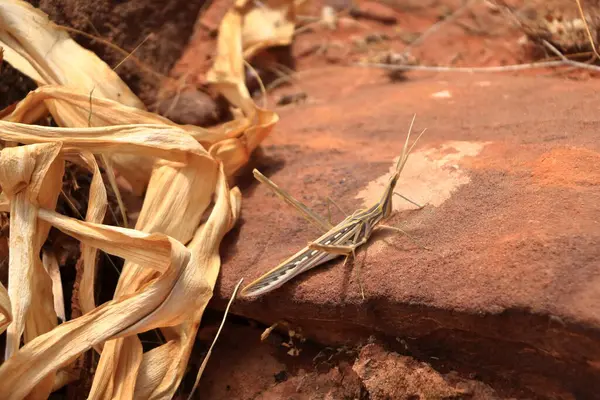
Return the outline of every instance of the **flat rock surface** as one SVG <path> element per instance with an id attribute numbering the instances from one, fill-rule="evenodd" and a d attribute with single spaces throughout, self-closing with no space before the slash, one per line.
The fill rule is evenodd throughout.
<path id="1" fill-rule="evenodd" d="M 343 74 L 332 68 L 308 74 L 300 84 L 286 90 L 290 93 L 301 89 L 308 95 L 305 103 L 279 108 L 281 122 L 248 169 L 236 180 L 244 194 L 242 218 L 237 228 L 226 238 L 224 260 L 218 291 L 219 305 L 229 296 L 241 276 L 250 282 L 320 235 L 318 231 L 251 177 L 253 166 L 323 216 L 327 216 L 326 196 L 332 197 L 347 212 L 368 206 L 378 199 L 401 150 L 411 118 L 416 113 L 415 132 L 427 128 L 404 169 L 396 191 L 426 206 L 421 210 L 395 196 L 393 215 L 386 223 L 404 229 L 430 251 L 422 249 L 402 235 L 382 231 L 358 252 L 356 260 L 343 266 L 341 258 L 303 274 L 276 291 L 255 299 L 238 299 L 233 312 L 268 323 L 284 319 L 303 327 L 308 335 L 322 341 L 339 343 L 375 332 L 392 337 L 410 337 L 425 352 L 469 367 L 483 358 L 511 368 L 566 380 L 571 392 L 582 385 L 600 385 L 600 346 L 596 346 L 600 324 L 600 123 L 596 115 L 600 97 L 600 82 L 503 75 L 411 75 L 409 80 L 391 84 L 381 72 L 363 69 L 344 69 Z M 336 223 L 344 216 L 334 209 L 331 216 Z M 359 275 L 363 285 L 365 298 L 360 295 Z"/>

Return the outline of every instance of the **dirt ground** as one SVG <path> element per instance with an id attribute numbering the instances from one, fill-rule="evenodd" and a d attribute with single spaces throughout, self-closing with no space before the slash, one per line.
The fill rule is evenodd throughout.
<path id="1" fill-rule="evenodd" d="M 456 75 L 432 73 L 395 73 L 359 70 L 354 63 L 408 63 L 433 66 L 488 67 L 528 63 L 557 57 L 531 38 L 544 38 L 565 53 L 586 53 L 576 59 L 589 60 L 591 48 L 586 34 L 572 31 L 569 21 L 578 17 L 575 1 L 512 1 L 406 0 L 355 1 L 357 7 L 349 12 L 350 0 L 314 1 L 310 14 L 319 17 L 324 4 L 342 12 L 335 30 L 316 23 L 302 29 L 290 49 L 275 49 L 260 55 L 252 62 L 267 85 L 270 105 L 276 104 L 282 116 L 276 132 L 285 132 L 311 118 L 321 119 L 323 132 L 317 132 L 308 147 L 316 151 L 340 148 L 370 161 L 372 170 L 353 171 L 349 163 L 333 173 L 340 185 L 327 187 L 322 195 L 330 191 L 342 196 L 349 188 L 342 183 L 346 176 L 363 183 L 387 169 L 378 161 L 387 146 L 369 148 L 369 140 L 387 140 L 391 152 L 392 140 L 385 136 L 396 120 L 378 121 L 376 105 L 385 100 L 372 88 L 381 88 L 383 93 L 407 83 L 432 87 L 432 82 L 453 81 Z M 553 398 L 562 399 L 595 398 L 587 391 L 568 391 L 549 373 L 492 365 L 494 357 L 481 359 L 476 354 L 456 355 L 464 363 L 439 360 L 439 354 L 453 355 L 453 349 L 443 348 L 442 333 L 430 330 L 430 340 L 440 340 L 440 348 L 408 351 L 406 339 L 386 333 L 366 342 L 369 330 L 348 337 L 347 345 L 329 346 L 311 336 L 306 342 L 283 329 L 261 344 L 258 339 L 266 325 L 239 315 L 254 314 L 245 308 L 228 323 L 224 337 L 215 350 L 196 398 L 213 399 L 338 399 Z M 205 86 L 205 74 L 213 60 L 219 22 L 233 1 L 122 1 L 31 0 L 57 22 L 103 39 L 133 53 L 140 62 L 126 61 L 116 70 L 149 107 L 178 122 L 208 125 L 226 117 L 222 104 Z M 536 168 L 517 170 L 555 188 L 576 185 L 575 191 L 597 186 L 597 150 L 586 153 L 567 148 L 547 149 L 530 161 Z M 285 160 L 273 166 L 272 173 L 299 159 L 307 138 L 300 135 L 310 126 L 295 130 L 296 136 L 283 134 L 265 143 L 267 153 L 285 155 Z M 596 81 L 598 73 L 590 69 L 532 69 L 519 72 L 519 76 L 550 78 L 556 87 L 561 80 Z M 3 65 L 0 86 L 3 107 L 24 96 L 33 84 Z M 469 134 L 468 126 L 485 126 L 489 120 L 476 114 L 458 110 L 439 117 L 456 131 Z M 73 34 L 79 43 L 99 54 L 109 65 L 116 66 L 126 56 L 94 38 Z M 204 322 L 191 368 L 197 371 L 221 314 L 217 311 Z M 370 134 L 347 137 L 326 132 L 328 119 Z M 589 18 L 592 36 L 597 39 L 597 1 L 582 1 Z M 54 398 L 85 398 L 83 391 L 71 387 L 54 394 Z M 413 95 L 404 104 L 422 101 L 433 114 L 435 107 L 419 96 L 419 86 L 405 91 Z M 475 73 L 457 79 L 463 87 L 489 80 Z M 509 148 L 495 148 L 497 158 L 485 153 L 487 163 L 512 157 Z M 501 102 L 487 96 L 482 108 L 493 108 L 498 116 L 505 111 Z M 245 196 L 254 196 L 255 189 L 242 174 L 238 183 Z M 585 378 L 593 379 L 599 361 L 587 361 Z M 480 343 L 468 331 L 455 330 L 465 342 Z M 507 323 L 539 325 L 537 320 L 506 318 Z M 532 352 L 519 343 L 501 348 L 506 351 Z M 225 241 L 228 245 L 244 237 L 244 226 Z M 358 100 L 326 108 L 346 96 L 364 96 Z M 248 73 L 248 85 L 255 94 L 259 92 L 256 79 Z M 299 117 L 294 121 L 295 107 L 313 107 Z M 591 323 L 564 334 L 577 336 L 590 327 Z M 225 270 L 235 254 L 224 248 Z M 512 138 L 519 133 L 496 127 L 498 132 Z M 562 243 L 565 247 L 594 244 L 583 241 Z M 309 202 L 317 200 L 316 189 L 301 200 Z M 287 353 L 296 346 L 304 349 L 296 358 Z M 187 379 L 181 390 L 182 400 L 192 384 Z M 564 340 L 562 335 L 542 337 L 544 341 Z M 451 128 L 436 140 L 452 138 Z M 466 351 L 483 351 L 481 344 L 475 344 Z M 510 79 L 518 73 L 506 72 L 501 79 Z M 518 195 L 518 188 L 512 187 L 504 193 Z M 498 177 L 504 174 L 500 165 L 494 165 Z M 483 174 L 477 177 L 483 185 L 489 176 Z M 316 186 L 317 180 L 296 183 Z M 220 310 L 223 292 L 214 307 Z M 254 303 L 259 315 L 264 304 Z M 326 78 L 327 73 L 335 74 L 335 82 Z M 545 355 L 535 359 L 538 364 L 545 362 Z M 86 380 L 87 367 L 82 369 L 82 381 Z M 536 121 L 518 121 L 528 127 Z M 482 167 L 472 160 L 471 169 Z M 527 245 L 513 242 L 518 250 Z M 313 305 L 307 296 L 303 304 Z M 273 260 L 283 254 L 271 253 Z M 316 160 L 312 172 L 320 167 Z M 443 88 L 436 92 L 445 97 Z"/>

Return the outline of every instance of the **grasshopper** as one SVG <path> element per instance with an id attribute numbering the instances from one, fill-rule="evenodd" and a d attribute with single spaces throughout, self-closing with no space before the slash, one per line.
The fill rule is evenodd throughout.
<path id="1" fill-rule="evenodd" d="M 408 144 L 415 118 L 413 117 L 401 155 L 394 172 L 380 200 L 369 208 L 357 210 L 335 226 L 323 219 L 303 204 L 263 175 L 258 170 L 254 169 L 253 174 L 258 181 L 265 184 L 279 197 L 298 211 L 302 216 L 322 230 L 324 234 L 268 272 L 246 286 L 241 293 L 242 297 L 258 296 L 278 288 L 298 275 L 313 268 L 343 255 L 348 259 L 350 255 L 355 256 L 355 250 L 366 243 L 376 227 L 393 230 L 401 233 L 412 239 L 410 235 L 399 228 L 381 224 L 381 221 L 388 218 L 392 211 L 392 196 L 395 194 L 422 208 L 421 206 L 394 191 L 395 187 L 410 153 L 425 130 L 422 131 L 409 149 Z"/>

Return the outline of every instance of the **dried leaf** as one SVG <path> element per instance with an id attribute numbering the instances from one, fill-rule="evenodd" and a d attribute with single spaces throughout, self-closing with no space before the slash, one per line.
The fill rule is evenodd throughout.
<path id="1" fill-rule="evenodd" d="M 264 11 L 245 1 L 239 1 L 222 22 L 217 60 L 208 78 L 241 112 L 235 120 L 210 129 L 177 124 L 147 111 L 114 72 L 96 56 L 82 48 L 48 20 L 47 16 L 21 1 L 10 0 L 0 4 L 0 46 L 6 48 L 6 60 L 42 85 L 14 108 L 1 112 L 0 139 L 26 145 L 4 149 L 0 155 L 1 210 L 11 210 L 11 222 L 27 228 L 22 239 L 23 246 L 11 241 L 10 255 L 24 267 L 19 272 L 9 266 L 9 301 L 0 288 L 0 328 L 14 318 L 8 329 L 11 336 L 9 357 L 0 368 L 0 381 L 9 388 L 6 399 L 47 398 L 49 391 L 70 379 L 65 368 L 81 353 L 93 347 L 102 352 L 89 399 L 172 398 L 183 377 L 199 325 L 222 265 L 218 249 L 225 234 L 233 227 L 240 213 L 241 192 L 229 188 L 226 180 L 247 162 L 251 153 L 270 132 L 279 118 L 274 112 L 256 107 L 244 85 L 244 59 L 265 46 L 290 43 L 293 31 L 293 18 L 298 2 L 269 3 Z M 51 279 L 39 259 L 39 250 L 51 225 L 81 241 L 84 272 L 80 286 L 81 317 L 57 326 Z M 101 225 L 107 206 L 106 193 L 94 154 L 111 158 L 118 170 L 140 193 L 147 186 L 145 200 L 134 230 Z M 93 173 L 86 222 L 73 219 L 54 213 L 65 157 L 81 159 Z M 113 300 L 96 307 L 93 297 L 97 249 L 126 259 Z M 168 342 L 144 354 L 136 334 L 160 327 Z M 30 126 L 48 111 L 62 128 Z M 26 344 L 19 350 L 16 338 L 24 328 Z M 55 264 L 47 259 L 48 271 L 55 271 Z M 19 294 L 15 302 L 12 291 Z"/>
<path id="2" fill-rule="evenodd" d="M 249 9 L 249 11 L 243 14 L 242 32 L 243 50 L 243 55 L 244 59 L 249 59 L 259 51 L 268 47 L 291 45 L 295 27 L 296 7 L 304 2 L 295 3 L 294 1 L 282 0 L 268 0 L 262 3 L 252 2 L 248 0 L 238 0 L 236 4 L 236 9 Z"/>
<path id="3" fill-rule="evenodd" d="M 7 291 L 5 287 L 0 282 L 0 334 L 4 332 L 9 324 L 12 322 L 11 305 L 10 299 Z"/>
<path id="4" fill-rule="evenodd" d="M 57 84 L 67 86 L 87 95 L 93 90 L 95 95 L 99 97 L 116 100 L 123 104 L 142 109 L 146 108 L 143 104 L 124 83 L 115 72 L 92 52 L 81 47 L 63 30 L 50 21 L 47 15 L 24 1 L 16 0 L 5 0 L 0 3 L 0 45 L 4 50 L 4 60 L 40 85 Z M 58 124 L 70 126 L 62 123 L 77 117 L 78 111 L 60 106 L 55 102 L 50 101 L 46 103 Z"/>
<path id="5" fill-rule="evenodd" d="M 185 368 L 193 346 L 198 327 L 206 305 L 205 304 L 194 311 L 194 316 L 184 323 L 175 327 L 162 329 L 164 335 L 169 341 L 165 344 L 153 350 L 152 357 L 144 357 L 136 386 L 135 399 L 160 398 L 172 398 L 185 372 Z M 222 170 L 217 183 L 215 205 L 207 222 L 200 227 L 189 246 L 193 257 L 197 257 L 199 269 L 196 273 L 206 278 L 210 287 L 214 288 L 220 267 L 219 245 L 223 237 L 234 225 L 239 215 L 241 203 L 241 194 L 237 188 L 229 190 Z M 162 372 L 156 371 L 152 366 L 161 366 Z M 176 349 L 172 349 L 173 343 L 177 343 Z"/>
<path id="6" fill-rule="evenodd" d="M 244 117 L 224 124 L 218 127 L 209 129 L 188 125 L 178 125 L 156 114 L 126 106 L 111 100 L 92 97 L 78 93 L 68 88 L 57 86 L 45 86 L 30 92 L 4 120 L 10 122 L 31 123 L 38 119 L 38 109 L 46 99 L 54 99 L 70 105 L 71 107 L 84 111 L 92 110 L 98 126 L 115 125 L 127 125 L 134 127 L 139 124 L 165 125 L 170 126 L 180 132 L 184 131 L 198 141 L 206 148 L 210 147 L 210 153 L 225 164 L 225 170 L 228 175 L 232 175 L 242 166 L 246 163 L 250 155 L 269 134 L 278 120 L 278 115 L 270 111 L 255 107 L 250 119 Z M 117 161 L 117 168 L 120 172 L 127 170 L 126 177 L 134 186 L 136 193 L 140 193 L 145 189 L 152 166 L 147 160 L 131 157 L 122 157 L 112 154 L 113 161 Z M 72 126 L 86 126 L 82 120 Z"/>
<path id="7" fill-rule="evenodd" d="M 190 125 L 179 125 L 157 114 L 123 104 L 114 100 L 99 97 L 94 93 L 93 95 L 85 94 L 71 88 L 57 85 L 47 85 L 30 92 L 16 107 L 12 112 L 3 118 L 4 120 L 29 124 L 34 123 L 39 119 L 40 108 L 44 109 L 44 102 L 51 99 L 77 110 L 79 118 L 71 120 L 67 126 L 76 127 L 146 124 L 166 125 L 180 128 L 186 131 L 202 144 L 206 146 L 228 137 L 228 131 L 234 131 L 232 126 L 228 130 L 218 129 L 208 129 Z M 91 115 L 94 120 L 89 120 Z"/>
<path id="8" fill-rule="evenodd" d="M 59 196 L 64 169 L 64 161 L 58 157 L 61 147 L 60 143 L 53 144 L 37 144 L 29 146 L 6 148 L 0 152 L 0 185 L 10 202 L 11 217 L 10 221 L 9 254 L 9 273 L 8 294 L 11 299 L 13 322 L 8 326 L 6 340 L 5 359 L 10 358 L 19 348 L 22 334 L 26 343 L 38 336 L 53 329 L 57 323 L 52 294 L 52 281 L 43 267 L 39 255 L 42 246 L 47 237 L 50 227 L 47 223 L 37 220 L 38 207 L 54 208 Z M 54 377 L 50 374 L 38 382 L 34 398 L 47 398 L 51 391 Z"/>
<path id="9" fill-rule="evenodd" d="M 6 361 L 0 368 L 0 381 L 11 390 L 5 398 L 10 399 L 20 399 L 30 392 L 39 381 L 92 346 L 112 338 L 129 336 L 162 326 L 175 325 L 184 321 L 190 310 L 207 302 L 211 291 L 204 279 L 188 279 L 196 267 L 188 250 L 180 242 L 161 234 L 148 234 L 135 230 L 95 224 L 74 220 L 44 209 L 39 209 L 39 218 L 86 243 L 97 247 L 111 254 L 123 257 L 158 272 L 158 276 L 151 280 L 142 288 L 134 293 L 108 302 L 78 318 L 58 326 L 52 331 L 37 337 Z"/>
<path id="10" fill-rule="evenodd" d="M 4 121 L 0 121 L 0 139 L 28 144 L 39 143 L 63 143 L 63 152 L 76 153 L 80 150 L 86 150 L 98 154 L 124 153 L 149 157 L 155 157 L 184 164 L 194 159 L 209 159 L 214 163 L 203 147 L 190 136 L 179 128 L 162 125 L 121 125 L 92 128 L 61 128 L 30 125 Z"/>
<path id="11" fill-rule="evenodd" d="M 217 177 L 215 205 L 206 223 L 201 226 L 189 247 L 197 268 L 194 272 L 195 276 L 188 276 L 188 280 L 207 279 L 211 292 L 220 268 L 219 245 L 224 235 L 233 225 L 239 213 L 240 198 L 238 189 L 233 190 L 235 202 L 231 203 L 231 196 L 222 167 Z M 156 170 L 153 176 L 157 183 L 151 181 L 146 199 L 164 199 L 159 203 L 166 208 L 159 209 L 149 206 L 147 216 L 140 215 L 137 226 L 140 230 L 156 229 L 162 232 L 170 232 L 175 238 L 183 238 L 185 243 L 191 239 L 185 228 L 199 226 L 199 218 L 209 204 L 199 198 L 192 203 L 202 212 L 198 215 L 196 211 L 185 207 L 171 207 L 173 196 L 162 192 L 165 187 L 165 183 L 181 177 L 186 181 L 192 180 L 199 170 L 179 171 L 166 167 L 161 174 Z M 202 313 L 207 303 L 190 310 L 191 314 L 184 325 L 162 330 L 167 340 L 178 340 L 180 355 L 165 361 L 171 373 L 161 380 L 158 387 L 152 388 L 144 376 L 138 377 L 146 395 L 148 390 L 154 393 L 148 397 L 152 398 L 159 393 L 174 393 L 177 388 L 185 370 L 186 361 L 189 356 Z M 104 348 L 94 384 L 106 389 L 102 397 L 117 398 L 117 393 L 108 391 L 111 381 L 123 379 L 117 376 L 123 369 L 118 366 L 135 364 L 134 353 L 118 343 L 108 343 Z M 149 277 L 147 272 L 141 270 L 139 265 L 128 263 L 123 268 L 115 296 L 124 295 L 144 283 Z M 198 190 L 198 193 L 206 193 L 206 189 L 193 185 L 181 185 L 182 189 Z M 172 220 L 166 220 L 162 217 L 173 208 L 180 210 L 172 216 Z M 214 181 L 209 183 L 205 177 L 201 180 L 211 187 L 215 187 Z M 183 199 L 195 197 L 190 193 L 185 193 Z M 102 359 L 112 360 L 103 364 Z M 170 352 L 159 353 L 172 356 Z M 100 398 L 99 394 L 89 398 Z M 149 370 L 141 366 L 139 370 Z M 197 249 L 197 245 L 205 248 Z"/>
<path id="12" fill-rule="evenodd" d="M 88 206 L 85 218 L 86 222 L 97 223 L 101 223 L 104 219 L 108 205 L 107 194 L 97 162 L 93 155 L 88 152 L 82 152 L 81 156 L 93 173 L 90 188 Z M 84 314 L 95 308 L 94 290 L 95 284 L 97 257 L 97 248 L 82 243 L 81 248 L 81 255 L 83 262 L 83 272 L 79 287 L 79 301 L 81 309 Z"/>

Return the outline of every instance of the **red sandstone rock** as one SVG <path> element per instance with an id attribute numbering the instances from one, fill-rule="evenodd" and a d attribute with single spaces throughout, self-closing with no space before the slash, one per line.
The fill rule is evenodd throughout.
<path id="1" fill-rule="evenodd" d="M 475 400 L 491 400 L 500 398 L 490 387 L 476 380 L 466 379 L 455 372 L 441 374 L 429 365 L 384 349 L 380 344 L 369 344 L 361 348 L 335 348 L 325 349 L 307 343 L 301 346 L 301 357 L 291 357 L 286 354 L 286 349 L 279 344 L 286 340 L 275 332 L 266 342 L 258 342 L 261 329 L 228 322 L 208 364 L 195 397 L 214 400 L 239 399 L 273 400 L 358 399 L 448 399 L 461 398 Z"/>
<path id="2" fill-rule="evenodd" d="M 370 344 L 362 348 L 353 368 L 367 389 L 370 400 L 403 399 L 439 399 L 464 398 L 490 400 L 499 398 L 493 390 L 480 382 L 456 378 L 451 374 L 449 380 L 433 369 L 430 365 L 416 361 L 412 358 L 385 351 L 380 345 Z"/>
<path id="3" fill-rule="evenodd" d="M 359 253 L 355 262 L 342 267 L 341 260 L 313 269 L 266 297 L 237 301 L 234 312 L 269 323 L 285 318 L 303 329 L 309 336 L 326 343 L 354 342 L 374 332 L 406 339 L 422 356 L 434 356 L 449 365 L 484 374 L 486 382 L 504 382 L 510 378 L 512 385 L 540 390 L 540 379 L 554 383 L 545 386 L 554 396 L 558 393 L 600 394 L 599 346 L 600 310 L 600 181 L 596 165 L 600 152 L 600 124 L 595 117 L 600 98 L 598 81 L 576 82 L 559 79 L 508 76 L 412 74 L 406 83 L 389 85 L 380 73 L 363 69 L 338 71 L 330 69 L 301 82 L 311 102 L 281 110 L 281 121 L 253 165 L 322 215 L 326 215 L 326 195 L 334 198 L 347 212 L 363 206 L 382 192 L 379 183 L 398 156 L 412 115 L 417 112 L 416 129 L 429 128 L 407 165 L 396 190 L 428 206 L 418 212 L 397 198 L 393 199 L 399 211 L 388 223 L 402 227 L 432 251 L 424 251 L 402 236 L 379 233 Z M 218 294 L 226 299 L 239 278 L 254 279 L 317 237 L 319 233 L 246 173 L 237 180 L 245 194 L 242 221 L 228 239 Z M 360 269 L 366 297 L 362 300 L 357 280 Z M 334 212 L 335 221 L 343 217 Z"/>
<path id="4" fill-rule="evenodd" d="M 305 400 L 322 399 L 326 400 L 349 399 L 359 399 L 361 391 L 361 384 L 360 380 L 349 364 L 343 363 L 339 366 L 336 366 L 326 373 L 311 372 L 309 373 L 302 371 L 297 375 L 274 387 L 265 392 L 256 398 L 258 400 L 278 400 L 282 399 L 291 400 Z"/>

